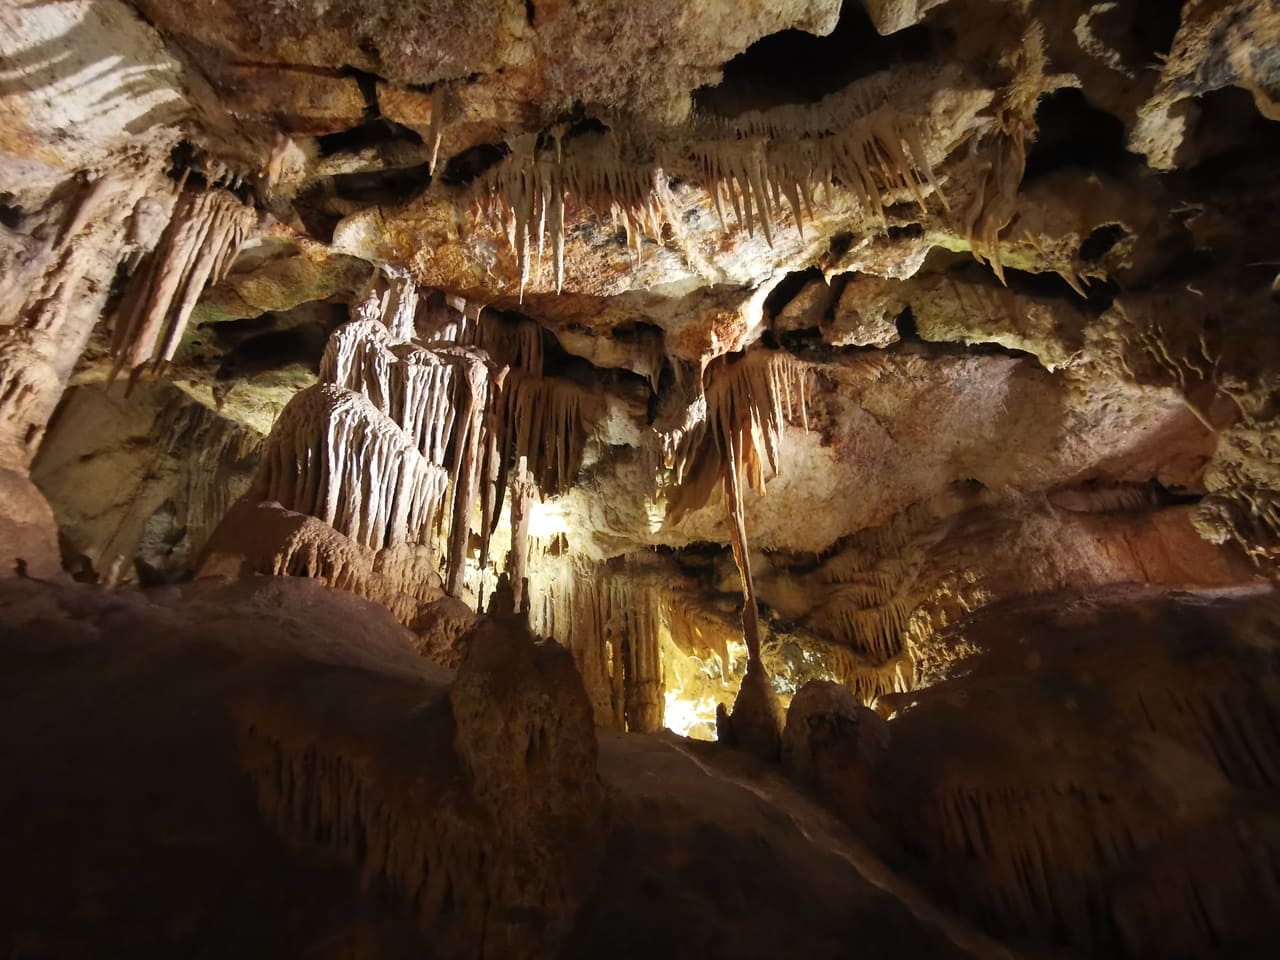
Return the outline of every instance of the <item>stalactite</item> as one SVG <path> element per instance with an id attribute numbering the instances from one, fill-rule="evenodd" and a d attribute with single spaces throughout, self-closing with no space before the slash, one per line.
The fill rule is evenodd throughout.
<path id="1" fill-rule="evenodd" d="M 1250 928 L 1249 913 L 1261 902 L 1280 906 L 1280 888 L 1273 869 L 1280 852 L 1280 835 L 1272 815 L 1243 807 L 1227 816 L 1187 810 L 1176 819 L 1160 815 L 1161 801 L 1133 786 L 1134 776 L 1077 767 L 1027 778 L 1024 767 L 1017 778 L 958 772 L 934 788 L 899 822 L 905 840 L 925 858 L 932 881 L 952 891 L 991 928 L 1112 956 L 1205 955 L 1219 948 L 1227 931 Z M 1251 905 L 1238 920 L 1237 904 Z"/>
<path id="2" fill-rule="evenodd" d="M 737 431 L 730 429 L 724 433 L 725 448 L 724 452 L 727 466 L 723 473 L 723 479 L 732 551 L 741 582 L 744 599 L 743 616 L 743 626 L 749 661 L 753 665 L 759 663 L 761 650 L 758 606 L 748 546 L 741 488 L 741 479 L 738 464 L 742 463 L 741 437 L 735 435 Z"/>
<path id="3" fill-rule="evenodd" d="M 564 282 L 565 198 L 624 227 L 629 247 L 639 256 L 643 236 L 662 243 L 664 224 L 676 221 L 665 185 L 670 176 L 698 185 L 712 197 L 722 225 L 727 231 L 726 199 L 740 228 L 752 235 L 758 228 L 770 245 L 785 201 L 802 236 L 806 217 L 814 218 L 814 188 L 838 184 L 887 226 L 883 194 L 906 190 L 924 209 L 927 190 L 943 199 L 921 136 L 928 118 L 903 114 L 890 107 L 878 81 L 873 80 L 812 107 L 789 107 L 728 118 L 699 118 L 680 131 L 610 131 L 571 137 L 560 127 L 543 135 L 525 134 L 508 145 L 511 153 L 483 180 L 482 208 L 505 224 L 509 243 L 517 256 L 521 299 L 529 282 L 540 277 L 543 248 L 550 237 L 555 291 L 560 292 Z"/>
<path id="4" fill-rule="evenodd" d="M 530 568 L 530 624 L 535 634 L 556 639 L 572 652 L 587 689 L 598 724 L 637 731 L 654 731 L 662 726 L 664 703 L 659 634 L 663 626 L 663 589 L 648 572 L 590 564 L 565 559 L 558 562 L 541 561 Z"/>
<path id="5" fill-rule="evenodd" d="M 454 457 L 452 473 L 452 498 L 450 536 L 447 560 L 446 589 L 455 597 L 461 593 L 473 509 L 480 494 L 482 457 L 486 442 L 482 434 L 485 409 L 488 399 L 488 370 L 480 359 L 463 355 L 459 358 L 463 368 L 463 376 L 456 379 L 464 395 L 454 399 L 458 416 L 454 436 Z M 480 537 L 487 538 L 489 530 L 483 529 Z"/>
<path id="6" fill-rule="evenodd" d="M 778 464 L 778 440 L 789 416 L 799 417 L 807 430 L 807 373 L 801 364 L 788 355 L 758 351 L 737 360 L 719 359 L 707 370 L 705 392 L 706 418 L 679 431 L 676 439 L 667 443 L 668 468 L 674 471 L 678 486 L 668 497 L 668 519 L 675 522 L 686 513 L 705 504 L 718 482 L 723 488 L 731 541 L 744 592 L 743 626 L 751 663 L 758 664 L 760 651 L 759 617 L 747 540 L 742 493 L 743 473 L 752 488 L 763 495 L 765 460 L 776 475 Z"/>
<path id="7" fill-rule="evenodd" d="M 132 280 L 113 325 L 112 352 L 116 359 L 116 371 L 124 367 L 136 372 L 149 362 L 158 367 L 169 362 L 174 355 L 191 312 L 206 285 L 218 282 L 228 271 L 240 247 L 257 222 L 257 213 L 226 191 L 214 189 L 199 192 L 189 191 L 182 193 L 157 248 Z"/>
<path id="8" fill-rule="evenodd" d="M 739 641 L 736 632 L 724 618 L 708 611 L 706 607 L 688 594 L 693 588 L 692 584 L 675 581 L 661 595 L 662 615 L 667 625 L 673 643 L 685 654 L 702 657 L 713 655 L 719 658 L 723 670 L 729 670 L 731 658 L 728 643 Z"/>
<path id="9" fill-rule="evenodd" d="M 592 391 L 565 380 L 546 378 L 514 369 L 507 376 L 497 419 L 507 432 L 507 438 L 515 456 L 527 458 L 529 471 L 542 495 L 556 495 L 565 491 L 571 486 L 580 468 L 586 443 L 593 428 L 595 416 Z"/>
<path id="10" fill-rule="evenodd" d="M 229 480 L 243 471 L 248 471 L 257 460 L 264 442 L 261 435 L 219 415 L 202 404 L 190 402 L 185 394 L 179 394 L 181 401 L 167 404 L 152 429 L 152 437 L 171 457 L 183 459 L 179 483 L 182 493 L 175 500 L 178 513 L 174 524 L 185 529 L 185 540 L 193 551 L 199 551 L 233 505 L 235 494 Z"/>
<path id="11" fill-rule="evenodd" d="M 999 234 L 1012 220 L 1016 209 L 1017 195 L 1025 169 L 1027 142 L 1035 130 L 1035 110 L 1040 97 L 1054 82 L 1045 77 L 1046 58 L 1043 28 L 1035 23 L 1023 37 L 1021 44 L 1007 65 L 1013 75 L 1000 105 L 993 134 L 984 151 L 989 158 L 985 178 L 965 214 L 963 227 L 975 260 L 988 262 L 1001 282 L 1005 282 L 999 247 Z M 1076 280 L 1069 278 L 1069 282 L 1083 295 Z"/>
<path id="12" fill-rule="evenodd" d="M 71 373 L 99 317 L 119 261 L 148 248 L 155 238 L 137 234 L 134 228 L 148 220 L 146 212 L 159 205 L 151 195 L 163 197 L 165 190 L 159 163 L 146 156 L 123 158 L 112 172 L 76 179 L 54 198 L 46 209 L 33 216 L 32 235 L 48 235 L 6 261 L 0 271 L 0 466 L 27 469 Z"/>

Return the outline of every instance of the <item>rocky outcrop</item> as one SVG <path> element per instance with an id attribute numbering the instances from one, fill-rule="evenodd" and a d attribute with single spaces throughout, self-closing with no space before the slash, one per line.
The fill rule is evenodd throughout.
<path id="1" fill-rule="evenodd" d="M 1265 800 L 1275 775 L 1273 674 L 1263 637 L 1274 628 L 1276 605 L 1270 591 L 1185 593 L 1172 596 L 1124 588 L 1094 595 L 1059 595 L 988 606 L 948 628 L 947 642 L 973 650 L 963 674 L 894 700 L 899 713 L 887 722 L 859 717 L 856 707 L 825 706 L 821 690 L 801 691 L 787 720 L 791 765 L 897 864 L 987 927 L 1096 954 L 1175 957 L 1196 953 L 1248 953 L 1275 937 L 1275 885 L 1263 876 L 1277 839 L 1274 811 Z M 1169 903 L 1188 905 L 1171 915 Z M 884 731 L 867 739 L 864 728 Z"/>
<path id="2" fill-rule="evenodd" d="M 956 927 L 922 908 L 849 854 L 856 841 L 810 801 L 743 757 L 727 769 L 667 738 L 602 734 L 598 744 L 588 701 L 566 651 L 533 644 L 517 624 L 495 618 L 478 627 L 456 678 L 413 653 L 410 634 L 374 604 L 299 578 L 263 578 L 131 592 L 9 579 L 0 582 L 0 759 L 26 787 L 0 799 L 0 811 L 25 825 L 0 837 L 7 872 L 0 884 L 0 944 L 10 951 L 48 943 L 69 954 L 159 953 L 214 948 L 249 957 L 291 955 L 339 956 L 355 948 L 375 958 L 476 957 L 701 956 L 711 943 L 749 959 L 791 950 L 816 958 L 841 957 L 848 936 L 934 958 L 970 955 L 952 942 Z M 618 930 L 643 907 L 650 920 L 622 939 Z"/>

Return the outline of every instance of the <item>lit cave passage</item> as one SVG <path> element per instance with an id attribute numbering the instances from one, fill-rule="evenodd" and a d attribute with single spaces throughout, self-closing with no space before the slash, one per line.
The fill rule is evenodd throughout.
<path id="1" fill-rule="evenodd" d="M 331 0 L 41 0 L 0 5 L 0 881 L 0 957 L 367 958 L 1272 958 L 1280 932 L 1280 310 L 1280 9 L 1273 0 L 844 0 L 575 2 Z"/>

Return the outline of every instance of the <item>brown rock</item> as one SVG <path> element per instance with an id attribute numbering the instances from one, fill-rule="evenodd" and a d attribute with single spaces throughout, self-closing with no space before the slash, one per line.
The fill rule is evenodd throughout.
<path id="1" fill-rule="evenodd" d="M 0 468 L 0 504 L 4 505 L 0 517 L 0 577 L 19 575 L 46 579 L 59 576 L 63 570 L 57 536 L 57 527 L 52 510 L 41 491 L 26 477 L 14 471 Z"/>
<path id="2" fill-rule="evenodd" d="M 853 275 L 843 288 L 830 325 L 823 330 L 824 340 L 835 346 L 867 346 L 884 347 L 899 340 L 896 320 L 908 306 L 903 297 L 904 287 L 901 281 L 866 275 Z"/>

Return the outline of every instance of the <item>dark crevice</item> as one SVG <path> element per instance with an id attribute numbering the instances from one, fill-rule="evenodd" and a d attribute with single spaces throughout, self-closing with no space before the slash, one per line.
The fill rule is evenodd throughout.
<path id="1" fill-rule="evenodd" d="M 341 153 L 356 153 L 372 147 L 382 147 L 394 144 L 422 145 L 423 141 L 420 135 L 408 127 L 383 117 L 375 116 L 358 126 L 334 133 L 317 137 L 316 142 L 321 158 Z"/>
<path id="2" fill-rule="evenodd" d="M 331 243 L 334 231 L 343 218 L 342 214 L 326 209 L 324 203 L 326 188 L 331 186 L 328 180 L 311 185 L 294 202 L 294 208 L 306 231 L 314 240 L 326 244 Z"/>
<path id="3" fill-rule="evenodd" d="M 336 175 L 332 179 L 335 193 L 340 199 L 361 204 L 400 204 L 408 202 L 427 188 L 431 181 L 430 163 L 423 163 L 409 168 L 368 171 Z"/>
<path id="4" fill-rule="evenodd" d="M 901 342 L 922 342 L 914 315 L 909 305 L 896 319 L 895 324 Z"/>
<path id="5" fill-rule="evenodd" d="M 334 299 L 320 302 L 306 302 L 290 310 L 242 320 L 205 324 L 200 327 L 225 352 L 215 374 L 217 380 L 223 381 L 246 377 L 299 364 L 314 373 L 318 372 L 325 346 L 332 331 L 347 319 L 347 305 Z"/>
<path id="6" fill-rule="evenodd" d="M 884 37 L 879 34 L 859 0 L 844 0 L 837 25 L 832 33 L 824 37 L 793 29 L 766 36 L 724 65 L 722 82 L 694 92 L 694 105 L 701 113 L 730 116 L 754 109 L 768 109 L 779 105 L 815 102 L 861 78 L 898 64 L 921 62 L 938 53 L 948 35 L 938 29 L 917 25 Z"/>
<path id="7" fill-rule="evenodd" d="M 925 231 L 923 225 L 918 222 L 912 222 L 904 224 L 892 224 L 888 226 L 887 235 L 890 240 L 909 239 L 918 239 L 924 236 Z"/>
<path id="8" fill-rule="evenodd" d="M 17 229 L 25 213 L 20 206 L 10 203 L 13 198 L 11 194 L 2 194 L 0 198 L 0 224 L 10 229 Z"/>
<path id="9" fill-rule="evenodd" d="M 1135 42 L 1141 47 L 1148 60 L 1154 63 L 1158 57 L 1168 54 L 1171 49 L 1182 19 L 1183 0 L 1137 0 L 1131 28 Z"/>
<path id="10" fill-rule="evenodd" d="M 1191 173 L 1193 180 L 1208 186 L 1218 185 L 1224 177 L 1235 180 L 1237 167 L 1256 154 L 1270 157 L 1274 163 L 1275 152 L 1280 148 L 1280 124 L 1266 119 L 1258 110 L 1251 93 L 1237 87 L 1227 87 L 1204 94 L 1199 99 L 1189 99 L 1175 106 L 1175 112 L 1185 117 L 1189 130 L 1174 157 L 1178 166 Z"/>
<path id="11" fill-rule="evenodd" d="M 1060 274 L 1048 271 L 1036 273 L 1005 266 L 1003 270 L 1006 288 L 1015 294 L 1038 299 L 1061 299 L 1078 305 L 1082 302 L 1081 297 Z M 977 263 L 966 263 L 952 271 L 959 277 L 973 283 L 999 284 L 999 280 L 989 268 Z M 1090 287 L 1086 287 L 1086 292 L 1090 292 Z"/>
<path id="12" fill-rule="evenodd" d="M 772 344 L 766 343 L 767 346 L 773 346 L 798 355 L 805 351 L 813 349 L 822 349 L 825 345 L 822 338 L 822 330 L 818 327 L 808 327 L 799 329 L 789 330 L 775 334 L 771 331 L 767 332 L 762 339 L 773 340 Z"/>
<path id="13" fill-rule="evenodd" d="M 831 263 L 839 263 L 851 250 L 855 238 L 852 232 L 842 232 L 833 236 L 829 242 L 828 248 L 825 259 Z"/>
<path id="14" fill-rule="evenodd" d="M 325 343 L 303 328 L 269 332 L 246 340 L 234 348 L 226 357 L 216 370 L 216 380 L 226 380 L 249 376 L 301 363 L 313 372 L 318 371 Z"/>
<path id="15" fill-rule="evenodd" d="M 200 165 L 200 159 L 195 147 L 185 139 L 178 142 L 170 152 L 169 163 L 166 173 L 169 179 L 176 183 L 183 183 L 187 188 L 198 191 L 203 191 L 211 188 L 208 178 Z M 254 205 L 255 197 L 252 187 L 247 181 L 236 187 L 224 182 L 219 186 L 235 196 L 245 205 Z"/>
<path id="16" fill-rule="evenodd" d="M 1127 3 L 1115 5 L 1091 19 L 1091 29 L 1101 42 L 1109 48 L 1120 53 L 1125 63 L 1137 69 L 1156 65 L 1170 51 L 1181 22 L 1182 0 L 1131 0 Z"/>
<path id="17" fill-rule="evenodd" d="M 765 299 L 763 307 L 763 314 L 766 320 L 771 322 L 788 303 L 795 298 L 806 285 L 812 281 L 822 279 L 823 275 L 819 269 L 812 268 L 807 270 L 791 273 L 778 283 Z"/>
<path id="18" fill-rule="evenodd" d="M 594 134 L 599 135 L 607 133 L 610 129 L 608 125 L 594 117 L 584 117 L 575 121 L 563 135 L 563 141 L 568 141 L 578 137 Z"/>
<path id="19" fill-rule="evenodd" d="M 1030 352 L 987 341 L 968 343 L 956 341 L 937 341 L 925 340 L 920 336 L 914 317 L 908 307 L 898 318 L 896 323 L 899 334 L 899 340 L 886 346 L 864 345 L 833 345 L 825 342 L 818 327 L 786 332 L 775 338 L 778 347 L 807 362 L 821 364 L 868 354 L 887 356 L 915 356 L 930 360 L 952 357 L 991 356 L 1027 360 L 1039 366 L 1040 360 Z M 762 336 L 760 343 L 769 347 L 771 343 L 769 336 Z"/>
<path id="20" fill-rule="evenodd" d="M 1094 478 L 1084 482 L 1056 488 L 1048 492 L 1047 500 L 1054 507 L 1076 513 L 1106 513 L 1153 510 L 1173 506 L 1187 506 L 1199 504 L 1204 496 L 1202 492 L 1166 486 L 1154 479 L 1141 483 L 1119 483 L 1100 478 Z"/>
<path id="21" fill-rule="evenodd" d="M 1113 223 L 1102 225 L 1094 229 L 1081 245 L 1079 252 L 1080 259 L 1087 263 L 1096 263 L 1106 256 L 1122 238 L 1129 234 L 1123 225 Z"/>
<path id="22" fill-rule="evenodd" d="M 530 0 L 525 0 L 525 5 L 526 21 L 528 25 L 533 26 L 535 25 L 536 12 L 535 4 Z"/>
<path id="23" fill-rule="evenodd" d="M 339 71 L 339 76 L 350 77 L 354 78 L 365 102 L 365 121 L 373 120 L 380 116 L 377 95 L 377 88 L 380 81 L 385 82 L 382 78 L 375 74 L 352 67 L 346 67 Z"/>
<path id="24" fill-rule="evenodd" d="M 169 157 L 169 165 L 166 171 L 168 178 L 175 182 L 181 181 L 185 173 L 189 183 L 193 177 L 200 183 L 204 183 L 204 176 L 198 167 L 195 147 L 188 140 L 182 139 L 171 149 Z"/>
<path id="25" fill-rule="evenodd" d="M 1099 314 L 1110 307 L 1114 298 L 1120 291 L 1119 285 L 1111 278 L 1084 277 L 1078 278 L 1086 294 L 1083 298 L 1062 275 L 1052 271 L 1035 273 L 1006 266 L 1002 267 L 1005 280 L 1003 287 L 1016 295 L 1042 300 L 1060 300 L 1091 314 Z M 970 259 L 943 266 L 945 261 L 938 261 L 939 269 L 932 272 L 943 273 L 961 283 L 997 288 L 1001 287 L 1000 281 L 988 265 L 976 263 Z"/>
<path id="26" fill-rule="evenodd" d="M 444 183 L 450 186 L 461 186 L 471 183 L 493 166 L 503 160 L 509 153 L 509 149 L 504 143 L 476 145 L 450 158 L 446 164 L 441 177 Z"/>
<path id="27" fill-rule="evenodd" d="M 1037 132 L 1035 141 L 1027 155 L 1024 182 L 1030 182 L 1053 171 L 1070 167 L 1079 167 L 1120 175 L 1137 160 L 1126 151 L 1126 134 L 1122 120 L 1092 106 L 1078 89 L 1066 88 L 1046 95 L 1040 100 L 1036 113 Z"/>

